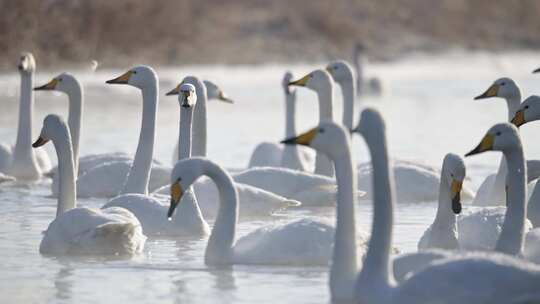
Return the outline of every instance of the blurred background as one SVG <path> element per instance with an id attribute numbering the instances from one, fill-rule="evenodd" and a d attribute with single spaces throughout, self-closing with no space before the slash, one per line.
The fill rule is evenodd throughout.
<path id="1" fill-rule="evenodd" d="M 14 60 L 22 50 L 31 50 L 42 68 L 58 64 L 77 64 L 94 59 L 107 66 L 121 66 L 135 62 L 140 63 L 170 65 L 197 63 L 243 63 L 317 61 L 340 57 L 349 58 L 356 43 L 361 43 L 371 59 L 387 59 L 417 51 L 436 51 L 452 49 L 485 49 L 495 51 L 540 47 L 540 1 L 532 0 L 508 1 L 478 0 L 378 0 L 313 0 L 309 1 L 289 0 L 229 0 L 225 2 L 214 0 L 162 0 L 158 1 L 136 0 L 24 0 L 0 0 L 0 69 L 12 68 Z"/>

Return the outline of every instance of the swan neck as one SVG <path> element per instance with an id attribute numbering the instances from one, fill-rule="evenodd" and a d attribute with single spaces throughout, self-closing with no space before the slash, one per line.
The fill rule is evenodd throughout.
<path id="1" fill-rule="evenodd" d="M 76 196 L 75 177 L 73 153 L 70 133 L 67 128 L 62 128 L 56 139 L 52 139 L 54 144 L 58 160 L 59 184 L 59 190 L 57 210 L 56 216 L 58 217 L 65 212 L 76 207 Z"/>
<path id="2" fill-rule="evenodd" d="M 192 155 L 206 157 L 207 153 L 207 91 L 205 86 L 201 83 L 196 86 L 197 102 L 195 106 L 194 112 L 193 127 Z"/>
<path id="3" fill-rule="evenodd" d="M 78 164 L 80 145 L 80 138 L 83 115 L 82 111 L 84 103 L 83 96 L 83 89 L 80 83 L 76 80 L 76 85 L 68 91 L 66 92 L 68 96 L 69 104 L 68 123 L 71 135 L 73 148 L 74 157 L 75 165 L 75 171 L 78 172 Z"/>
<path id="4" fill-rule="evenodd" d="M 435 219 L 432 226 L 442 229 L 454 230 L 456 223 L 456 216 L 453 212 L 451 208 L 452 202 L 451 194 L 451 190 L 449 186 L 449 182 L 446 177 L 447 176 L 445 167 L 442 169 L 440 181 L 438 203 L 438 207 Z"/>
<path id="5" fill-rule="evenodd" d="M 295 91 L 290 93 L 285 93 L 285 106 L 286 112 L 285 110 L 286 117 L 285 124 L 286 128 L 285 133 L 286 138 L 296 136 L 297 132 L 296 131 L 296 95 Z"/>
<path id="6" fill-rule="evenodd" d="M 192 133 L 192 128 L 193 108 L 180 107 L 180 118 L 179 141 L 179 145 L 178 154 L 179 152 L 178 158 L 179 160 L 191 157 Z"/>
<path id="7" fill-rule="evenodd" d="M 495 250 L 501 252 L 508 254 L 515 255 L 521 254 L 523 249 L 525 222 L 527 215 L 526 196 L 526 178 L 527 174 L 522 147 L 518 147 L 504 153 L 508 167 L 507 180 L 507 204 L 507 210 L 501 232 Z"/>
<path id="8" fill-rule="evenodd" d="M 157 95 L 158 89 L 158 85 L 157 80 L 152 80 L 152 83 L 142 89 L 143 101 L 142 121 L 138 145 L 137 149 L 131 169 L 128 175 L 126 183 L 122 192 L 123 194 L 130 193 L 134 193 L 147 194 L 150 172 L 152 164 L 154 144 L 155 140 L 155 127 L 158 103 Z"/>
<path id="9" fill-rule="evenodd" d="M 354 111 L 355 93 L 356 91 L 354 81 L 352 78 L 346 78 L 340 82 L 341 89 L 343 98 L 343 112 L 342 121 L 344 126 L 349 130 L 353 130 L 353 122 L 354 118 L 353 117 Z"/>
<path id="10" fill-rule="evenodd" d="M 19 113 L 17 136 L 14 152 L 14 162 L 20 161 L 27 164 L 30 162 L 37 169 L 37 165 L 32 148 L 32 121 L 33 113 L 34 93 L 33 89 L 34 79 L 34 72 L 29 73 L 21 73 L 21 79 Z"/>
<path id="11" fill-rule="evenodd" d="M 326 121 L 333 121 L 333 86 L 331 82 L 330 82 L 320 87 L 320 89 L 316 91 L 318 96 L 319 108 L 319 122 Z"/>
<path id="12" fill-rule="evenodd" d="M 378 284 L 382 286 L 386 286 L 393 282 L 393 272 L 389 261 L 392 238 L 393 220 L 393 178 L 392 173 L 389 168 L 389 164 L 387 152 L 386 139 L 384 133 L 380 134 L 374 134 L 366 136 L 366 141 L 370 151 L 371 158 L 373 169 L 373 218 L 371 236 L 361 275 L 369 280 L 378 280 Z"/>
<path id="13" fill-rule="evenodd" d="M 235 238 L 235 232 L 238 219 L 238 195 L 232 177 L 215 164 L 208 164 L 205 169 L 205 174 L 214 181 L 218 190 L 219 194 L 220 203 L 217 216 L 207 245 L 205 257 L 206 264 L 229 264 L 233 254 L 232 250 Z"/>
<path id="14" fill-rule="evenodd" d="M 336 169 L 336 179 L 338 187 L 337 191 L 336 224 L 332 263 L 330 271 L 330 286 L 332 295 L 340 297 L 352 297 L 354 293 L 354 283 L 357 275 L 358 267 L 356 243 L 355 216 L 354 207 L 355 203 L 355 199 L 354 195 L 356 182 L 356 177 L 351 156 L 349 138 L 347 135 L 347 147 L 343 149 L 343 153 L 337 157 L 333 158 Z M 348 295 L 339 295 L 340 292 L 344 292 Z M 343 286 L 348 286 L 344 291 Z"/>
<path id="15" fill-rule="evenodd" d="M 506 99 L 507 106 L 508 112 L 508 122 L 512 122 L 511 121 L 515 115 L 515 113 L 519 110 L 521 103 L 521 92 L 518 90 L 515 94 L 507 98 Z"/>

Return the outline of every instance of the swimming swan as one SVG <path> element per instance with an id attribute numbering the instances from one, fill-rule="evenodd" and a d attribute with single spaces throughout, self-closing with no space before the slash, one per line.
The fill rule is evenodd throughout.
<path id="1" fill-rule="evenodd" d="M 90 173 L 94 168 L 99 167 L 107 163 L 116 163 L 117 167 L 114 173 L 118 179 L 122 179 L 122 175 L 126 176 L 132 163 L 133 157 L 126 153 L 120 152 L 111 152 L 113 153 L 94 154 L 86 155 L 80 158 L 75 164 L 76 171 L 79 177 L 86 174 L 84 178 L 86 182 L 92 181 L 88 184 L 96 184 L 92 187 L 88 186 L 80 186 L 79 196 L 84 197 L 100 196 L 101 197 L 110 197 L 119 193 L 123 184 L 110 182 L 106 184 L 99 184 L 101 180 L 106 181 L 110 181 L 111 172 L 104 172 L 103 167 Z M 34 90 L 47 91 L 53 90 L 65 93 L 68 97 L 69 104 L 68 111 L 68 124 L 73 135 L 73 145 L 76 158 L 78 157 L 79 151 L 84 102 L 84 91 L 82 86 L 78 79 L 73 75 L 69 73 L 62 73 L 44 85 L 34 88 Z M 149 188 L 153 189 L 164 184 L 168 179 L 163 176 L 165 168 L 155 161 L 153 161 L 154 167 L 150 177 Z M 58 184 L 58 177 L 54 174 L 56 167 L 51 171 L 53 180 L 51 187 L 54 196 L 57 196 Z"/>
<path id="2" fill-rule="evenodd" d="M 263 142 L 258 144 L 251 156 L 249 161 L 248 168 L 261 167 L 280 167 L 307 172 L 314 172 L 315 166 L 315 154 L 313 150 L 305 147 L 294 145 L 283 145 L 271 142 Z M 296 135 L 296 109 L 297 103 L 296 94 L 296 90 L 292 89 L 289 85 L 293 78 L 292 72 L 285 72 L 282 82 L 282 87 L 285 98 L 285 136 L 290 137 Z"/>
<path id="3" fill-rule="evenodd" d="M 0 144 L 0 172 L 4 173 L 20 180 L 36 180 L 40 178 L 42 174 L 50 171 L 52 167 L 49 157 L 44 149 L 32 149 L 32 124 L 34 97 L 32 89 L 34 81 L 34 75 L 36 67 L 34 56 L 30 53 L 23 53 L 18 64 L 18 68 L 21 78 L 21 84 L 18 126 L 16 143 L 13 147 L 10 145 Z"/>
<path id="4" fill-rule="evenodd" d="M 138 218 L 142 225 L 145 235 L 175 236 L 177 235 L 203 237 L 208 235 L 210 230 L 208 225 L 202 216 L 196 197 L 191 188 L 186 190 L 186 194 L 182 199 L 178 212 L 168 222 L 163 219 L 168 207 L 160 202 L 157 198 L 141 194 L 137 194 L 127 193 L 116 197 L 109 201 L 104 207 L 118 206 L 128 209 Z M 190 84 L 180 84 L 166 95 L 178 95 L 178 99 L 180 107 L 180 130 L 179 141 L 182 141 L 179 158 L 189 158 L 191 153 L 191 127 L 194 110 L 197 102 L 197 96 L 195 87 Z"/>
<path id="5" fill-rule="evenodd" d="M 93 209 L 84 207 L 76 207 L 75 173 L 71 137 L 65 122 L 58 115 L 48 115 L 44 121 L 40 136 L 32 146 L 37 147 L 41 146 L 52 140 L 57 153 L 59 170 L 59 193 L 56 217 L 50 224 L 45 232 L 40 245 L 40 253 L 47 255 L 132 255 L 142 251 L 146 238 L 142 233 L 141 225 L 135 216 L 124 208 Z"/>
<path id="6" fill-rule="evenodd" d="M 111 197 L 120 194 L 131 193 L 148 194 L 149 190 L 150 172 L 160 181 L 157 185 L 153 185 L 153 189 L 166 184 L 170 173 L 170 168 L 153 165 L 153 154 L 155 134 L 155 126 L 158 103 L 158 80 L 155 71 L 147 66 L 137 66 L 117 78 L 106 82 L 110 84 L 127 84 L 141 90 L 143 99 L 143 110 L 140 134 L 136 153 L 133 160 L 107 162 L 92 168 L 79 177 L 77 183 L 80 197 Z"/>
<path id="7" fill-rule="evenodd" d="M 372 154 L 374 167 L 374 206 L 371 237 L 364 262 L 355 284 L 355 301 L 359 303 L 376 303 L 380 304 L 399 303 L 405 304 L 410 303 L 526 303 L 540 300 L 540 293 L 537 288 L 540 281 L 540 268 L 525 261 L 497 253 L 472 253 L 441 260 L 428 266 L 423 270 L 413 275 L 401 284 L 395 282 L 391 264 L 389 262 L 393 223 L 393 185 L 392 174 L 388 166 L 388 156 L 382 151 L 386 151 L 385 142 L 380 131 L 376 132 L 376 129 L 384 129 L 384 123 L 379 114 L 374 111 L 363 111 L 358 130 L 366 140 Z M 488 133 L 491 138 L 491 146 L 497 149 L 504 149 L 508 141 L 517 136 L 516 129 L 506 125 L 496 125 Z M 525 187 L 509 187 L 509 197 L 525 197 Z M 524 179 L 525 168 L 522 164 L 522 171 L 514 173 Z M 488 139 L 480 147 L 487 147 Z M 516 156 L 512 155 L 507 160 Z M 501 235 L 502 240 L 506 237 Z"/>

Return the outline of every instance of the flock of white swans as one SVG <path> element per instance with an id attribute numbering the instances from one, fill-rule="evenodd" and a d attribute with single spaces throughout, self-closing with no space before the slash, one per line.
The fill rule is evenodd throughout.
<path id="1" fill-rule="evenodd" d="M 286 72 L 282 82 L 286 113 L 285 139 L 280 143 L 263 142 L 256 147 L 245 170 L 233 172 L 206 157 L 207 132 L 206 107 L 210 99 L 234 103 L 216 84 L 191 76 L 186 77 L 165 95 L 177 96 L 180 112 L 178 145 L 173 155 L 173 169 L 153 159 L 159 93 L 158 74 L 149 66 L 135 66 L 106 84 L 132 86 L 142 92 L 142 118 L 139 141 L 134 157 L 121 152 L 80 156 L 80 143 L 84 104 L 84 90 L 78 79 L 70 73 L 61 73 L 42 86 L 34 85 L 35 62 L 31 53 L 23 53 L 19 62 L 21 85 L 17 138 L 15 146 L 0 144 L 0 182 L 21 182 L 52 178 L 51 191 L 58 199 L 56 215 L 44 233 L 39 249 L 43 255 L 111 255 L 131 257 L 143 251 L 147 237 L 209 237 L 203 259 L 208 266 L 240 264 L 276 265 L 330 265 L 329 288 L 332 300 L 354 303 L 540 303 L 540 243 L 540 185 L 528 196 L 529 183 L 540 177 L 540 161 L 525 159 L 518 127 L 540 119 L 540 97 L 532 96 L 522 101 L 520 89 L 512 79 L 500 78 L 475 99 L 499 97 L 506 100 L 508 108 L 506 122 L 494 125 L 465 157 L 498 150 L 503 156 L 497 173 L 487 177 L 476 193 L 464 186 L 466 167 L 462 156 L 450 153 L 444 158 L 441 169 L 391 158 L 388 153 L 384 117 L 375 109 L 363 108 L 356 123 L 354 117 L 358 82 L 351 66 L 346 61 L 335 61 L 298 79 Z M 398 255 L 391 243 L 395 202 L 419 202 L 438 201 L 438 209 L 432 224 L 418 242 L 418 252 Z M 303 218 L 283 225 L 260 228 L 239 239 L 235 237 L 239 217 L 271 217 L 277 211 L 285 212 L 289 208 L 311 208 L 321 206 L 336 206 L 336 224 Z M 32 136 L 32 114 L 35 91 L 52 90 L 65 93 L 70 101 L 67 121 L 54 113 L 45 117 L 39 136 Z M 317 92 L 320 124 L 299 135 L 295 127 L 296 91 L 304 88 Z M 371 235 L 355 230 L 355 203 L 360 198 L 372 200 L 374 209 Z M 367 146 L 372 162 L 356 165 L 351 158 L 351 139 L 362 136 Z M 343 105 L 342 122 L 333 122 L 334 87 L 341 86 Z M 77 197 L 101 197 L 110 199 L 101 209 L 77 206 Z M 472 200 L 474 206 L 491 206 L 466 215 L 461 215 L 463 199 Z M 54 145 L 59 165 L 53 168 L 47 154 L 41 147 L 49 142 Z"/>

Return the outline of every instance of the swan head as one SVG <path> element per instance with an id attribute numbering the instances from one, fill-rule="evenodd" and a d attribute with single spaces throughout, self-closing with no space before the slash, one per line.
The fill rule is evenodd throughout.
<path id="1" fill-rule="evenodd" d="M 51 80 L 47 83 L 41 86 L 35 87 L 34 90 L 53 90 L 62 92 L 67 93 L 75 87 L 80 86 L 79 82 L 72 74 L 68 73 L 62 73 Z"/>
<path id="2" fill-rule="evenodd" d="M 343 127 L 333 122 L 327 121 L 323 121 L 316 127 L 300 135 L 283 140 L 281 143 L 286 144 L 295 144 L 308 146 L 327 155 L 331 158 L 337 158 L 341 156 L 344 149 L 343 147 L 343 143 L 348 143 L 349 137 Z"/>
<path id="3" fill-rule="evenodd" d="M 519 127 L 524 124 L 528 122 L 534 121 L 540 119 L 540 96 L 532 95 L 524 100 L 520 106 L 519 110 L 515 114 L 511 121 L 515 126 Z"/>
<path id="4" fill-rule="evenodd" d="M 49 114 L 44 119 L 42 128 L 40 134 L 38 138 L 32 145 L 32 147 L 36 148 L 44 145 L 51 140 L 55 140 L 58 135 L 62 133 L 67 132 L 67 126 L 64 120 L 59 116 L 55 114 Z"/>
<path id="5" fill-rule="evenodd" d="M 187 108 L 191 108 L 194 107 L 197 101 L 197 96 L 195 86 L 191 84 L 185 83 L 180 83 L 179 85 L 172 90 L 165 94 L 168 96 L 174 95 L 178 95 L 178 99 L 181 107 Z"/>
<path id="6" fill-rule="evenodd" d="M 171 178 L 170 195 L 171 197 L 169 209 L 167 215 L 170 220 L 185 191 L 203 174 L 204 164 L 210 162 L 202 157 L 194 157 L 190 158 L 179 160 L 174 167 L 171 173 Z"/>
<path id="7" fill-rule="evenodd" d="M 20 56 L 19 61 L 17 66 L 19 71 L 22 73 L 31 73 L 35 71 L 36 67 L 36 65 L 34 57 L 31 52 L 22 52 Z"/>
<path id="8" fill-rule="evenodd" d="M 491 98 L 492 97 L 499 97 L 507 99 L 520 96 L 520 90 L 516 83 L 510 78 L 504 77 L 505 78 L 500 78 L 495 81 L 484 93 L 474 98 L 475 100 Z"/>
<path id="9" fill-rule="evenodd" d="M 150 84 L 157 84 L 157 75 L 153 68 L 146 66 L 137 66 L 132 68 L 120 76 L 116 78 L 106 81 L 107 84 L 127 84 L 138 88 L 143 89 Z"/>
<path id="10" fill-rule="evenodd" d="M 290 86 L 299 86 L 306 87 L 315 91 L 317 91 L 321 88 L 328 87 L 332 85 L 332 79 L 329 73 L 326 70 L 318 69 L 309 73 L 303 77 L 295 81 L 292 81 L 287 84 Z"/>
<path id="11" fill-rule="evenodd" d="M 290 71 L 286 71 L 283 77 L 282 82 L 282 86 L 286 95 L 291 94 L 292 91 L 289 85 L 293 80 L 293 75 Z"/>
<path id="12" fill-rule="evenodd" d="M 452 209 L 455 214 L 459 214 L 462 210 L 461 199 L 460 201 L 462 185 L 466 175 L 466 167 L 463 158 L 456 154 L 450 153 L 445 156 L 443 163 L 443 167 L 442 172 L 444 178 L 443 180 L 447 183 L 447 187 L 450 189 L 450 193 L 452 205 Z"/>
<path id="13" fill-rule="evenodd" d="M 228 95 L 218 86 L 214 83 L 210 81 L 206 80 L 203 80 L 203 82 L 206 87 L 207 91 L 207 95 L 209 100 L 214 99 L 227 103 L 234 104 L 234 100 L 228 97 Z"/>
<path id="14" fill-rule="evenodd" d="M 354 77 L 353 70 L 349 63 L 343 60 L 340 60 L 329 63 L 326 67 L 326 69 L 330 74 L 335 81 L 339 83 L 345 81 L 353 81 Z"/>
<path id="15" fill-rule="evenodd" d="M 373 108 L 366 108 L 361 112 L 359 121 L 357 127 L 351 131 L 361 134 L 368 142 L 371 139 L 382 138 L 386 131 L 386 127 L 384 119 L 379 111 Z"/>
<path id="16" fill-rule="evenodd" d="M 511 151 L 517 148 L 521 147 L 521 141 L 519 136 L 518 129 L 514 125 L 507 123 L 499 123 L 490 128 L 479 144 L 472 150 L 465 155 L 465 157 L 489 151 L 499 151 L 503 152 L 507 151 Z"/>

